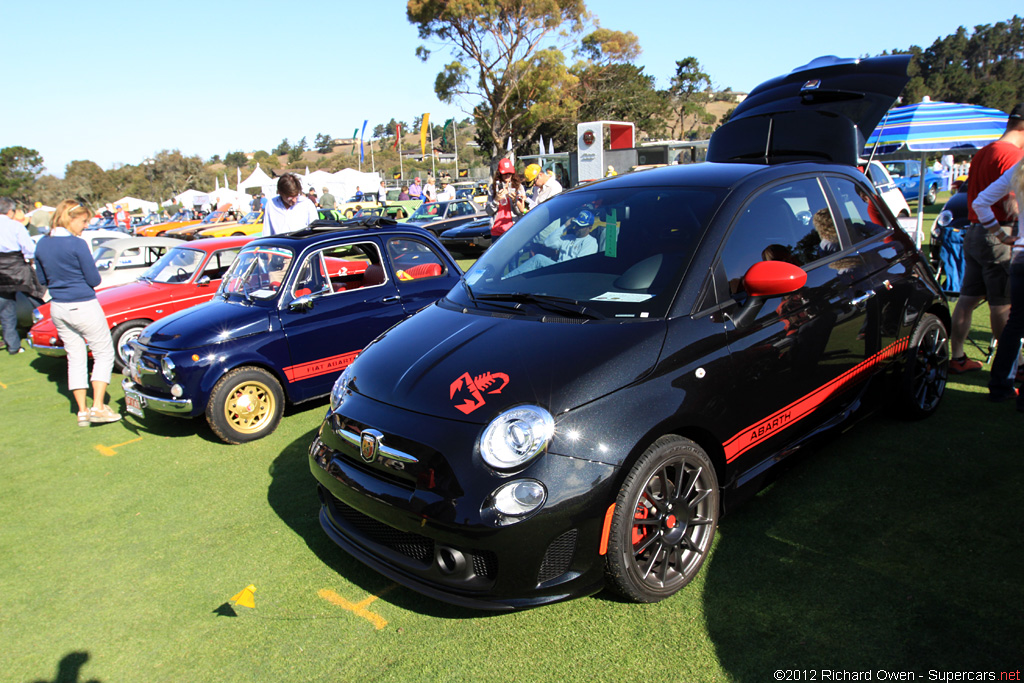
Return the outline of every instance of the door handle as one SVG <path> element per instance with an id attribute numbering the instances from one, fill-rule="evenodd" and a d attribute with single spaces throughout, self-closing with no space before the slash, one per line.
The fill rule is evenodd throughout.
<path id="1" fill-rule="evenodd" d="M 400 301 L 400 295 L 395 295 L 393 296 L 385 297 L 382 299 L 382 303 L 392 303 Z"/>
<path id="2" fill-rule="evenodd" d="M 863 309 L 866 305 L 867 301 L 876 295 L 875 291 L 870 291 L 861 296 L 857 297 L 850 300 L 850 304 L 855 307 L 859 309 Z"/>

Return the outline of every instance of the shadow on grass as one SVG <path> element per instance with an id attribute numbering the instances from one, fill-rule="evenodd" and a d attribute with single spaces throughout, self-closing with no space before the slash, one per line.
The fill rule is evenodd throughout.
<path id="1" fill-rule="evenodd" d="M 928 670 L 1005 670 L 1024 650 L 1020 609 L 1024 596 L 1019 574 L 1024 555 L 1018 542 L 1024 526 L 1020 492 L 1024 482 L 1010 425 L 990 416 L 992 405 L 969 392 L 953 390 L 939 414 L 916 424 L 874 417 L 837 440 L 824 445 L 747 504 L 723 520 L 714 553 L 706 568 L 704 595 L 707 628 L 723 667 L 737 680 L 763 680 L 779 669 L 906 670 L 926 678 Z"/>
<path id="2" fill-rule="evenodd" d="M 319 427 L 305 433 L 286 447 L 274 461 L 269 470 L 271 481 L 268 491 L 268 502 L 281 519 L 304 540 L 309 549 L 328 567 L 369 594 L 378 595 L 391 584 L 390 580 L 364 565 L 333 543 L 321 528 L 319 522 L 320 505 L 316 491 L 316 481 L 310 471 L 308 449 Z M 451 619 L 486 618 L 490 613 L 456 607 L 421 595 L 408 589 L 391 590 L 382 599 L 403 609 L 430 616 Z"/>
<path id="3" fill-rule="evenodd" d="M 88 652 L 80 651 L 76 651 L 67 654 L 59 661 L 55 678 L 51 682 L 40 678 L 32 682 L 35 683 L 100 683 L 99 679 L 91 678 L 85 681 L 80 680 L 82 667 L 87 663 L 90 657 Z"/>

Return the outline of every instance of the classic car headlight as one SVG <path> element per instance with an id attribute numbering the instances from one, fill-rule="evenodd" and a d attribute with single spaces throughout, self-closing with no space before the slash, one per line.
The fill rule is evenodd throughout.
<path id="1" fill-rule="evenodd" d="M 43 318 L 43 316 L 37 307 L 32 310 L 31 317 L 33 324 L 40 322 Z"/>
<path id="2" fill-rule="evenodd" d="M 175 363 L 169 357 L 165 356 L 161 358 L 161 371 L 164 378 L 169 382 L 174 382 L 174 371 L 176 367 Z"/>
<path id="3" fill-rule="evenodd" d="M 332 412 L 336 411 L 341 405 L 344 399 L 345 394 L 348 389 L 348 385 L 354 375 L 350 372 L 351 364 L 343 372 L 336 381 L 332 389 L 330 397 L 330 404 Z"/>
<path id="4" fill-rule="evenodd" d="M 953 215 L 951 211 L 947 210 L 942 210 L 934 222 L 940 227 L 944 227 L 950 224 L 953 219 Z"/>
<path id="5" fill-rule="evenodd" d="M 550 413 L 541 407 L 530 405 L 523 405 L 505 411 L 491 421 L 481 437 L 480 449 L 485 462 L 496 469 L 509 469 L 524 464 L 546 449 L 553 435 L 554 423 Z"/>

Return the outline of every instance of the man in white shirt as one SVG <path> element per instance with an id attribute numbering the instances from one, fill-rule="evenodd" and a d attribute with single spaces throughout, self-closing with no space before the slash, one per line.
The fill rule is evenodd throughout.
<path id="1" fill-rule="evenodd" d="M 270 236 L 302 230 L 319 217 L 316 207 L 302 192 L 301 183 L 296 175 L 289 173 L 279 179 L 277 185 L 278 195 L 267 202 L 261 236 Z"/>
<path id="2" fill-rule="evenodd" d="M 441 189 L 437 194 L 436 201 L 450 201 L 455 199 L 455 192 L 453 187 L 448 183 L 447 179 L 441 179 Z"/>

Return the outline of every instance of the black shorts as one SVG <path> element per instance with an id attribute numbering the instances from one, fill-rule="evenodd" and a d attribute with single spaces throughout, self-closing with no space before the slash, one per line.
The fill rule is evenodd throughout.
<path id="1" fill-rule="evenodd" d="M 974 224 L 969 227 L 964 243 L 964 273 L 961 285 L 960 294 L 964 296 L 985 297 L 990 306 L 1002 306 L 1010 304 L 1009 287 L 1009 267 L 1011 255 L 1011 247 L 1000 242 L 1000 234 L 992 235 L 981 224 Z"/>

